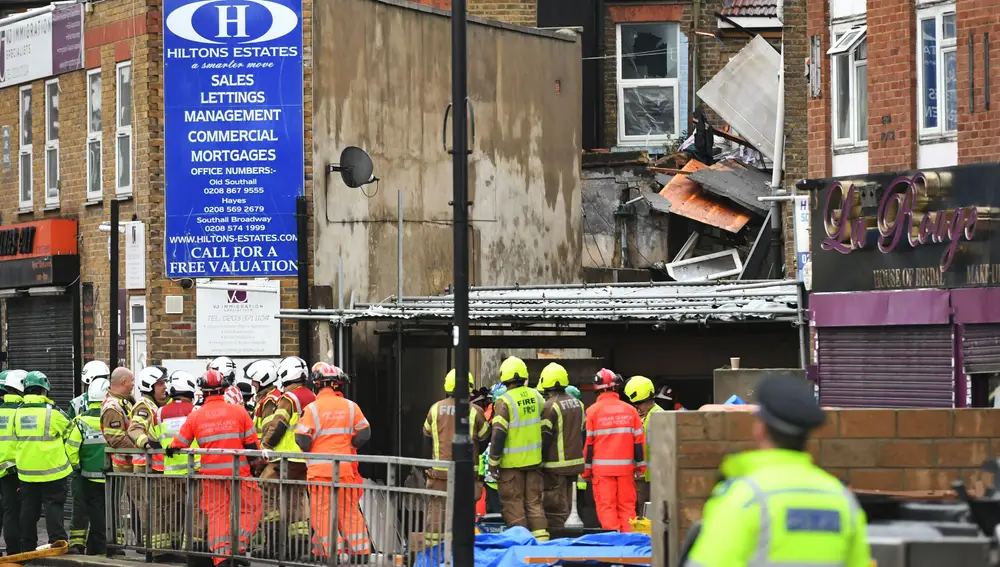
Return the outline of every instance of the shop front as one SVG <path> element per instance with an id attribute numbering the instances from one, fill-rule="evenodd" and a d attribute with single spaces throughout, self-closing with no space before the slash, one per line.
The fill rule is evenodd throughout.
<path id="1" fill-rule="evenodd" d="M 0 297 L 3 303 L 5 337 L 6 369 L 40 370 L 46 373 L 52 386 L 52 399 L 64 408 L 73 396 L 80 367 L 80 303 L 79 284 L 80 264 L 77 246 L 77 222 L 73 220 L 54 219 L 0 227 Z"/>
<path id="2" fill-rule="evenodd" d="M 812 201 L 812 292 L 810 299 L 811 323 L 815 330 L 813 352 L 822 404 L 841 407 L 963 407 L 992 405 L 988 396 L 1000 383 L 1000 234 L 1000 193 L 1000 164 L 982 164 L 934 170 L 888 173 L 824 181 Z"/>

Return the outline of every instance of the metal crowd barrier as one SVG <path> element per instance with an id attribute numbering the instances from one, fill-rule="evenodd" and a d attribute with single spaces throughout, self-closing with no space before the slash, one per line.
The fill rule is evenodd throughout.
<path id="1" fill-rule="evenodd" d="M 331 462 L 336 472 L 342 463 L 356 468 L 359 463 L 375 464 L 384 475 L 385 483 L 364 479 L 362 484 L 343 483 L 338 476 L 328 483 L 289 479 L 289 458 L 303 459 L 303 453 L 265 453 L 272 461 L 281 458 L 276 478 L 204 475 L 200 473 L 198 455 L 225 455 L 232 458 L 235 471 L 265 455 L 262 451 L 182 450 L 174 455 L 187 455 L 187 465 L 182 474 L 167 475 L 153 471 L 151 456 L 165 451 L 107 449 L 109 454 L 147 455 L 145 471 L 110 470 L 106 475 L 106 528 L 109 556 L 127 551 L 137 552 L 149 562 L 173 558 L 186 560 L 189 565 L 211 565 L 213 559 L 231 560 L 230 565 L 271 564 L 306 567 L 361 563 L 398 566 L 437 565 L 450 562 L 451 552 L 453 476 L 450 462 L 408 458 L 359 455 L 308 454 L 308 459 Z M 447 469 L 447 491 L 425 489 L 424 474 L 418 474 L 419 486 L 404 486 L 403 470 L 418 471 L 434 467 Z"/>

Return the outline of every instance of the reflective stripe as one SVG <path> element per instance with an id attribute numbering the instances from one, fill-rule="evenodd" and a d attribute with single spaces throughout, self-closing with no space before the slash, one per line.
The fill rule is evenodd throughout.
<path id="1" fill-rule="evenodd" d="M 178 433 L 175 439 L 185 446 L 189 446 L 192 442 L 192 441 L 184 437 Z"/>
<path id="2" fill-rule="evenodd" d="M 72 467 L 68 461 L 65 464 L 58 467 L 40 470 L 29 470 L 22 468 L 18 468 L 18 474 L 25 476 L 42 476 L 60 473 L 68 470 Z"/>
<path id="3" fill-rule="evenodd" d="M 542 444 L 537 442 L 536 444 L 528 445 L 519 447 L 511 448 L 505 445 L 503 452 L 505 454 L 521 453 L 526 452 L 532 451 L 541 448 Z"/>
<path id="4" fill-rule="evenodd" d="M 633 435 L 636 436 L 642 435 L 644 433 L 644 429 L 642 428 L 637 428 L 632 430 Z"/>
<path id="5" fill-rule="evenodd" d="M 313 438 L 325 436 L 340 435 L 352 435 L 355 431 L 351 428 L 330 428 L 328 429 L 324 429 L 317 431 Z"/>
<path id="6" fill-rule="evenodd" d="M 363 420 L 357 423 L 354 427 L 355 431 L 359 431 L 369 427 L 369 423 L 367 419 L 363 419 Z"/>
<path id="7" fill-rule="evenodd" d="M 586 464 L 583 458 L 578 459 L 563 460 L 556 462 L 546 462 L 542 464 L 543 468 L 559 468 L 575 466 Z"/>
<path id="8" fill-rule="evenodd" d="M 8 468 L 15 466 L 16 462 L 12 460 L 10 461 L 6 461 L 0 462 L 0 470 L 5 470 Z"/>
<path id="9" fill-rule="evenodd" d="M 241 433 L 222 433 L 214 435 L 206 436 L 202 438 L 199 438 L 200 445 L 204 446 L 209 443 L 212 442 L 230 439 L 243 440 L 244 438 Z"/>
<path id="10" fill-rule="evenodd" d="M 68 445 L 75 448 L 79 448 L 81 445 L 81 441 L 67 440 L 66 443 Z"/>
<path id="11" fill-rule="evenodd" d="M 629 460 L 615 459 L 592 459 L 592 465 L 633 465 L 635 464 L 634 460 L 628 459 Z"/>
<path id="12" fill-rule="evenodd" d="M 99 472 L 94 472 L 84 471 L 80 474 L 85 478 L 93 478 L 102 479 L 104 478 L 104 474 Z"/>
<path id="13" fill-rule="evenodd" d="M 636 430 L 630 427 L 618 427 L 616 428 L 608 428 L 595 430 L 588 432 L 588 437 L 593 437 L 617 434 L 625 434 L 634 435 Z M 638 430 L 641 434 L 641 429 Z"/>
<path id="14" fill-rule="evenodd" d="M 319 433 L 315 430 L 320 426 L 320 419 L 319 415 L 318 410 L 315 404 L 310 404 L 308 407 L 313 418 L 313 432 L 311 435 L 312 439 L 315 439 Z M 304 426 L 300 426 L 304 429 L 303 433 L 305 433 L 309 430 Z"/>

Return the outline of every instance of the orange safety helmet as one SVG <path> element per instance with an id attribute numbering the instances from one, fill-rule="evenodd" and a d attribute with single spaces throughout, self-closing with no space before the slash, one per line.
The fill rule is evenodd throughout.
<path id="1" fill-rule="evenodd" d="M 620 387 L 623 382 L 621 375 L 617 374 L 611 370 L 602 367 L 595 375 L 593 381 L 595 391 L 601 391 Z"/>
<path id="2" fill-rule="evenodd" d="M 310 378 L 313 382 L 317 384 L 334 383 L 332 384 L 342 385 L 350 382 L 350 378 L 343 370 L 336 366 L 323 362 L 318 362 L 312 366 Z"/>

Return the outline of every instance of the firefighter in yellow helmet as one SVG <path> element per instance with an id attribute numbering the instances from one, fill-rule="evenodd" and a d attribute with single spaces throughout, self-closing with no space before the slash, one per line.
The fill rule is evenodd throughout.
<path id="1" fill-rule="evenodd" d="M 574 495 L 576 477 L 584 472 L 585 415 L 583 405 L 578 399 L 566 392 L 568 385 L 568 373 L 561 364 L 551 363 L 541 371 L 538 387 L 546 399 L 542 413 L 543 455 L 543 475 L 544 483 L 543 504 L 549 528 L 563 528 L 570 513 Z"/>
<path id="2" fill-rule="evenodd" d="M 498 481 L 498 489 L 504 520 L 508 527 L 518 526 L 527 527 L 538 541 L 548 541 L 549 537 L 543 504 L 544 483 L 541 466 L 542 462 L 542 413 L 544 401 L 537 390 L 527 387 L 528 371 L 524 361 L 515 357 L 509 357 L 500 366 L 500 382 L 507 388 L 506 392 L 495 401 L 492 422 L 492 436 L 489 460 L 490 473 Z"/>
<path id="3" fill-rule="evenodd" d="M 624 392 L 626 396 L 637 410 L 642 421 L 646 442 L 645 452 L 648 461 L 650 436 L 649 429 L 650 418 L 652 414 L 663 410 L 657 404 L 654 395 L 656 390 L 654 384 L 649 378 L 642 376 L 633 376 L 626 384 Z M 650 486 L 651 472 L 648 466 L 644 475 L 636 481 L 636 512 L 638 517 L 643 517 L 644 506 L 650 499 Z"/>
<path id="4" fill-rule="evenodd" d="M 452 461 L 452 445 L 458 423 L 456 419 L 454 392 L 456 381 L 456 373 L 453 368 L 446 376 L 444 382 L 445 398 L 431 405 L 423 425 L 425 455 L 434 460 L 443 461 Z M 489 439 L 490 430 L 483 409 L 477 405 L 470 403 L 470 432 L 473 443 L 474 456 L 477 462 Z M 443 532 L 445 517 L 444 502 L 434 498 L 429 505 L 425 538 L 437 536 Z M 434 467 L 426 471 L 428 489 L 446 491 L 448 482 L 448 467 Z M 477 472 L 477 479 L 475 483 L 475 500 L 480 500 L 483 489 L 483 479 Z M 468 378 L 470 393 L 474 388 L 476 382 L 470 371 Z"/>

